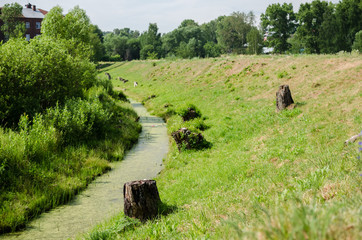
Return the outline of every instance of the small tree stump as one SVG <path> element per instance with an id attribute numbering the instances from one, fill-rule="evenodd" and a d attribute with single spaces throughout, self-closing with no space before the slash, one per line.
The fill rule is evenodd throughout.
<path id="1" fill-rule="evenodd" d="M 276 105 L 277 111 L 280 111 L 284 109 L 295 102 L 293 101 L 290 90 L 288 85 L 281 85 L 279 88 L 278 92 L 276 94 Z"/>
<path id="2" fill-rule="evenodd" d="M 152 180 L 141 180 L 135 181 L 125 183 L 123 188 L 124 198 L 124 214 L 132 218 L 136 218 L 142 220 L 140 221 L 145 221 L 153 218 L 157 216 L 158 212 L 158 208 L 161 202 L 156 184 L 156 181 Z"/>
<path id="3" fill-rule="evenodd" d="M 206 147 L 206 141 L 202 135 L 201 133 L 195 133 L 186 128 L 182 128 L 177 131 L 176 131 L 171 134 L 175 141 L 178 147 L 179 151 L 180 151 L 184 148 L 185 149 L 200 149 Z"/>

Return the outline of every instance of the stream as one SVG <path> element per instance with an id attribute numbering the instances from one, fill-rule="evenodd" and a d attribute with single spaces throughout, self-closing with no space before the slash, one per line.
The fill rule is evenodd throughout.
<path id="1" fill-rule="evenodd" d="M 112 163 L 112 170 L 105 174 L 97 178 L 83 191 L 67 204 L 63 205 L 43 214 L 29 223 L 26 229 L 22 231 L 0 236 L 0 240 L 21 239 L 35 239 L 39 240 L 46 239 L 73 239 L 77 236 L 90 230 L 97 224 L 100 223 L 123 210 L 123 186 L 125 182 L 143 179 L 153 179 L 162 169 L 162 162 L 168 151 L 168 139 L 166 125 L 162 119 L 150 115 L 141 103 L 131 101 L 132 106 L 139 116 L 142 129 L 138 142 L 131 150 L 127 152 L 124 159 L 119 162 Z"/>

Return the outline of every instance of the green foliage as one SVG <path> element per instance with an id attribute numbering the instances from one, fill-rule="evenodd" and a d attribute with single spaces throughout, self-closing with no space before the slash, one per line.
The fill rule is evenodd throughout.
<path id="1" fill-rule="evenodd" d="M 85 90 L 93 86 L 95 82 L 95 77 L 96 71 L 94 65 L 89 62 L 76 52 L 82 50 L 73 48 L 72 41 L 55 41 L 51 38 L 43 37 L 31 40 L 29 44 L 26 40 L 16 39 L 11 40 L 0 46 L 0 80 L 1 84 L 0 93 L 0 114 L 1 124 L 11 126 L 16 124 L 22 114 L 25 113 L 31 118 L 38 112 L 42 112 L 47 108 L 63 103 L 69 98 L 76 97 L 82 97 Z"/>
<path id="2" fill-rule="evenodd" d="M 338 46 L 338 50 L 350 51 L 355 38 L 355 34 L 360 31 L 361 31 L 362 27 L 362 17 L 361 19 L 362 11 L 362 5 L 360 0 L 342 0 L 336 5 L 336 9 L 335 14 L 338 25 L 338 40 L 337 42 Z"/>
<path id="3" fill-rule="evenodd" d="M 0 128 L 0 203 L 2 207 L 0 211 L 0 232 L 13 231 L 23 225 L 30 219 L 38 215 L 45 210 L 63 203 L 71 199 L 80 189 L 84 188 L 96 176 L 110 169 L 108 162 L 104 158 L 111 160 L 122 158 L 124 151 L 130 147 L 137 139 L 140 127 L 135 121 L 137 115 L 126 106 L 115 103 L 105 90 L 99 87 L 94 87 L 88 95 L 90 100 L 74 99 L 67 101 L 64 107 L 57 106 L 49 109 L 43 114 L 37 114 L 31 121 L 27 115 L 21 116 L 17 132 L 7 129 Z M 11 207 L 16 204 L 17 208 Z"/>
<path id="4" fill-rule="evenodd" d="M 77 6 L 69 11 L 64 17 L 63 10 L 60 6 L 56 6 L 50 10 L 42 22 L 42 26 L 41 31 L 42 35 L 48 37 L 55 39 L 61 39 L 70 40 L 74 43 L 76 48 L 80 46 L 85 49 L 89 50 L 83 54 L 83 57 L 87 57 L 88 59 L 99 60 L 102 56 L 101 38 L 99 34 L 99 31 L 96 26 L 90 24 L 90 20 L 85 11 Z"/>
<path id="5" fill-rule="evenodd" d="M 323 1 L 317 0 L 312 1 L 314 2 L 309 3 L 301 4 L 297 16 L 298 21 L 299 19 L 299 25 L 297 29 L 298 36 L 303 43 L 306 53 L 317 53 L 317 54 L 321 53 L 321 42 L 323 38 L 322 32 L 323 23 L 327 17 L 327 14 L 330 14 L 333 10 L 333 5 Z"/>
<path id="6" fill-rule="evenodd" d="M 63 145 L 76 145 L 97 140 L 104 140 L 109 130 L 110 122 L 112 115 L 108 110 L 104 109 L 100 101 L 96 99 L 92 101 L 80 100 L 68 100 L 63 108 L 56 106 L 55 108 L 49 109 L 45 115 L 45 119 L 61 133 Z"/>
<path id="7" fill-rule="evenodd" d="M 202 115 L 200 110 L 193 104 L 189 103 L 190 104 L 187 104 L 178 108 L 176 111 L 176 113 L 184 119 L 189 119 L 185 121 L 196 118 L 200 118 Z M 189 117 L 191 116 L 191 118 Z M 190 114 L 191 112 L 191 115 Z"/>
<path id="8" fill-rule="evenodd" d="M 270 36 L 268 36 L 268 40 L 269 46 L 274 48 L 274 53 L 285 53 L 289 48 L 289 44 L 287 41 L 290 36 L 295 32 L 295 27 L 296 27 L 294 22 L 296 18 L 293 11 L 293 7 L 291 3 L 289 4 L 285 3 L 281 6 L 278 2 L 277 4 L 273 4 L 268 6 L 265 13 L 261 15 L 262 26 L 265 31 L 270 33 Z"/>
<path id="9" fill-rule="evenodd" d="M 7 40 L 11 38 L 18 38 L 22 37 L 25 33 L 26 29 L 25 30 L 25 25 L 23 22 L 19 21 L 19 17 L 23 16 L 22 15 L 22 9 L 23 9 L 21 5 L 17 3 L 13 3 L 9 4 L 5 4 L 2 9 L 1 11 L 0 18 L 3 22 L 3 25 L 2 25 L 0 30 L 4 33 L 5 39 Z"/>
<path id="10" fill-rule="evenodd" d="M 252 11 L 247 14 L 238 12 L 235 12 L 229 16 L 225 17 L 218 23 L 217 32 L 217 38 L 220 44 L 225 50 L 228 53 L 245 53 L 245 46 L 244 46 L 247 42 L 247 35 L 252 28 L 254 22 L 255 17 Z"/>
<path id="11" fill-rule="evenodd" d="M 262 51 L 263 41 L 262 36 L 257 28 L 253 27 L 249 32 L 246 37 L 248 45 L 248 53 L 250 54 L 254 54 L 256 55 L 261 53 Z"/>
<path id="12" fill-rule="evenodd" d="M 354 50 L 359 50 L 357 51 L 362 52 L 362 30 L 360 31 L 357 33 L 356 33 L 354 42 L 352 48 Z"/>
<path id="13" fill-rule="evenodd" d="M 187 61 L 156 61 L 157 66 L 153 67 L 151 62 L 131 62 L 109 67 L 117 74 L 139 82 L 144 87 L 128 89 L 135 98 L 143 99 L 154 93 L 158 97 L 146 104 L 153 112 L 161 114 L 167 118 L 168 134 L 184 127 L 196 132 L 202 122 L 212 127 L 202 133 L 205 138 L 213 143 L 213 147 L 202 151 L 178 151 L 176 144 L 172 144 L 165 162 L 165 168 L 156 179 L 161 198 L 164 203 L 177 207 L 176 211 L 120 233 L 112 233 L 111 239 L 303 239 L 360 239 L 361 163 L 358 159 L 358 142 L 344 147 L 343 142 L 349 137 L 360 132 L 361 112 L 358 95 L 354 94 L 359 77 L 360 57 L 346 54 L 342 56 L 275 56 L 271 57 L 249 56 L 230 56 L 217 59 L 195 59 Z M 275 89 L 292 74 L 295 92 L 293 96 L 297 107 L 279 113 L 275 112 Z M 185 123 L 180 115 L 175 115 L 173 109 L 186 108 L 185 99 L 194 104 L 209 118 L 203 121 L 200 117 Z M 100 232 L 110 232 L 114 225 L 110 223 L 98 228 Z M 225 86 L 230 83 L 236 89 L 232 92 Z M 348 110 L 343 104 L 348 101 Z M 118 215 L 119 222 L 124 216 Z M 314 85 L 317 78 L 318 86 Z M 328 78 L 323 77 L 328 72 Z M 344 79 L 335 84 L 338 79 Z"/>
<path id="14" fill-rule="evenodd" d="M 109 33 L 105 35 L 104 44 L 107 56 L 114 57 L 118 55 L 122 58 L 117 61 L 122 60 L 127 60 L 129 61 L 135 59 L 139 59 L 140 57 L 140 41 L 138 38 L 134 38 L 133 35 L 135 34 L 128 33 L 130 34 L 126 34 L 122 32 L 120 34 L 110 33 Z"/>
<path id="15" fill-rule="evenodd" d="M 140 52 L 140 58 L 143 59 L 157 59 L 158 57 L 158 55 L 153 45 L 149 44 L 144 46 L 143 46 Z"/>
<path id="16" fill-rule="evenodd" d="M 162 34 L 158 33 L 158 28 L 156 23 L 150 23 L 149 26 L 148 31 L 144 32 L 140 37 L 141 50 L 140 54 L 140 58 L 143 59 L 156 59 L 160 58 L 162 54 L 161 51 L 162 42 L 161 41 L 161 35 Z"/>
<path id="17" fill-rule="evenodd" d="M 221 47 L 217 44 L 213 42 L 210 42 L 210 41 L 206 43 L 203 47 L 205 52 L 205 56 L 208 57 L 219 57 L 221 54 Z"/>

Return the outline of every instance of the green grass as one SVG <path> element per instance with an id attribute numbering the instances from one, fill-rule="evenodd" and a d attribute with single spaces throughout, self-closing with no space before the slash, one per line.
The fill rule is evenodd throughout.
<path id="1" fill-rule="evenodd" d="M 87 100 L 74 99 L 67 102 L 67 107 L 55 107 L 29 121 L 27 115 L 21 118 L 18 131 L 0 127 L 0 233 L 15 231 L 25 226 L 27 222 L 45 211 L 67 202 L 83 189 L 96 177 L 110 170 L 110 161 L 121 160 L 126 150 L 130 148 L 137 140 L 141 126 L 136 121 L 137 115 L 132 109 L 129 103 L 116 101 L 102 91 L 93 89 L 93 95 Z"/>
<path id="2" fill-rule="evenodd" d="M 196 128 L 199 123 L 183 123 L 176 110 L 187 104 L 193 104 L 201 111 L 203 124 L 209 126 L 202 133 L 213 146 L 209 149 L 179 152 L 174 141 L 165 163 L 165 168 L 156 179 L 161 199 L 167 205 L 172 207 L 173 211 L 145 224 L 134 224 L 129 228 L 118 231 L 112 231 L 117 225 L 126 221 L 121 213 L 111 221 L 95 228 L 86 238 L 93 239 L 246 239 L 357 239 L 362 237 L 361 218 L 361 183 L 362 163 L 358 158 L 358 143 L 344 146 L 344 140 L 362 131 L 361 112 L 361 72 L 362 60 L 360 56 L 272 56 L 228 57 L 216 59 L 136 61 L 110 66 L 102 71 L 131 80 L 125 84 L 114 81 L 114 85 L 126 90 L 126 94 L 142 101 L 153 94 L 158 97 L 145 101 L 146 107 L 152 112 L 167 119 L 169 133 L 182 126 L 190 125 Z M 275 93 L 281 84 L 289 84 L 296 107 L 279 113 L 275 111 Z M 137 81 L 140 85 L 134 89 L 132 81 Z"/>

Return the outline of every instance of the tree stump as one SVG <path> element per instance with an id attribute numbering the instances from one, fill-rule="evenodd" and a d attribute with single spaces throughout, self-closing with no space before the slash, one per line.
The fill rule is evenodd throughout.
<path id="1" fill-rule="evenodd" d="M 200 149 L 206 147 L 207 143 L 201 133 L 195 133 L 186 128 L 182 128 L 177 131 L 176 131 L 171 134 L 175 141 L 180 152 L 183 149 Z"/>
<path id="2" fill-rule="evenodd" d="M 290 90 L 288 85 L 281 85 L 279 88 L 278 92 L 276 94 L 276 105 L 277 111 L 280 111 L 284 109 L 295 102 L 293 101 Z"/>
<path id="3" fill-rule="evenodd" d="M 136 218 L 139 219 L 143 222 L 149 219 L 156 217 L 158 213 L 158 208 L 161 202 L 156 184 L 156 181 L 152 180 L 141 180 L 135 181 L 125 183 L 123 188 L 124 200 L 124 214 L 132 218 Z"/>

